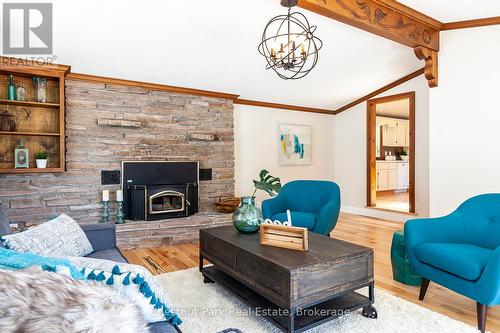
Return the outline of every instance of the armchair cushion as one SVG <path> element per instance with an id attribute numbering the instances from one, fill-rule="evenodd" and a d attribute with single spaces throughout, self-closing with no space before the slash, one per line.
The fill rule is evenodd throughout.
<path id="1" fill-rule="evenodd" d="M 0 203 L 0 237 L 11 234 L 11 229 L 7 219 L 5 215 L 4 209 L 2 203 Z"/>
<path id="2" fill-rule="evenodd" d="M 106 249 L 93 252 L 90 254 L 86 256 L 86 257 L 98 259 L 104 259 L 109 260 L 120 263 L 127 263 L 127 261 L 123 256 L 118 248 L 113 248 L 109 249 Z"/>
<path id="3" fill-rule="evenodd" d="M 306 228 L 310 230 L 314 229 L 317 217 L 317 214 L 304 212 L 291 212 L 292 226 L 297 227 L 301 227 Z M 273 222 L 274 220 L 283 221 L 281 222 L 287 221 L 287 213 L 280 213 L 273 216 L 272 218 Z"/>
<path id="4" fill-rule="evenodd" d="M 494 251 L 488 249 L 468 244 L 440 243 L 424 243 L 414 247 L 414 252 L 417 259 L 424 263 L 433 267 L 460 277 L 467 280 L 472 281 L 478 280 L 491 257 Z"/>
<path id="5" fill-rule="evenodd" d="M 116 249 L 116 228 L 114 224 L 110 223 L 97 223 L 95 224 L 84 224 L 80 226 L 84 232 L 92 246 L 94 252 L 111 249 Z M 105 257 L 101 259 L 106 259 Z"/>

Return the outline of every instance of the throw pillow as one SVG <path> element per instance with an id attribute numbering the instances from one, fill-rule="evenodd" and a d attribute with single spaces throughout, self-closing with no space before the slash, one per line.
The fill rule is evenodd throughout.
<path id="1" fill-rule="evenodd" d="M 91 245 L 84 232 L 78 224 L 70 217 L 64 214 L 62 214 L 54 219 L 29 230 L 15 234 L 3 236 L 2 239 L 6 248 L 19 252 L 25 253 L 28 252 L 40 255 L 51 256 L 84 256 L 90 254 L 93 250 Z"/>
<path id="2" fill-rule="evenodd" d="M 101 259 L 81 257 L 65 257 L 71 264 L 79 268 L 84 275 L 89 280 L 94 280 L 106 285 L 111 286 L 123 296 L 129 299 L 140 307 L 146 320 L 151 323 L 162 321 L 167 321 L 174 325 L 178 325 L 182 323 L 179 317 L 169 309 L 169 302 L 166 293 L 163 289 L 156 281 L 151 273 L 146 269 L 140 266 L 131 264 L 119 263 L 113 261 Z"/>

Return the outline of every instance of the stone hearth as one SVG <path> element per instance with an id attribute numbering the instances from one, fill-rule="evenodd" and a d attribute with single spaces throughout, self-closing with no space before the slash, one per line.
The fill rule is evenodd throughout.
<path id="1" fill-rule="evenodd" d="M 231 220 L 232 214 L 224 214 L 212 212 L 208 213 L 201 212 L 189 217 L 154 221 L 141 221 L 137 222 L 127 220 L 125 224 L 117 225 L 117 242 L 120 249 L 131 249 L 141 247 L 156 247 L 181 243 L 186 243 L 198 241 L 198 233 L 201 228 L 213 227 L 230 224 Z"/>

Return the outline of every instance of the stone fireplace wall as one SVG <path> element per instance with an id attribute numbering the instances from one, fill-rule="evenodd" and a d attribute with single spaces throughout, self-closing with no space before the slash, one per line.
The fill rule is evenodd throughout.
<path id="1" fill-rule="evenodd" d="M 122 160 L 179 160 L 200 161 L 200 168 L 212 168 L 213 180 L 200 182 L 200 213 L 188 219 L 178 221 L 168 220 L 158 223 L 131 223 L 120 226 L 118 236 L 119 242 L 126 247 L 148 245 L 157 245 L 179 241 L 190 241 L 196 238 L 197 228 L 216 223 L 229 221 L 228 216 L 216 214 L 213 203 L 221 196 L 234 195 L 234 144 L 233 101 L 152 90 L 145 88 L 67 79 L 66 84 L 66 172 L 59 174 L 30 174 L 0 175 L 0 201 L 4 204 L 9 222 L 24 221 L 28 223 L 41 223 L 65 212 L 80 223 L 96 223 L 101 215 L 100 192 L 105 188 L 112 192 L 112 201 L 119 185 L 101 186 L 101 170 L 120 170 Z M 115 213 L 115 206 L 111 204 L 112 221 Z M 162 233 L 161 229 L 172 229 Z"/>

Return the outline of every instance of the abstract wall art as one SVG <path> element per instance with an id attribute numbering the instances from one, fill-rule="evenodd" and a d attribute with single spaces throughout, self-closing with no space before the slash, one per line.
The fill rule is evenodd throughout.
<path id="1" fill-rule="evenodd" d="M 312 161 L 312 130 L 310 126 L 286 124 L 279 124 L 279 159 L 280 165 L 311 165 Z"/>

